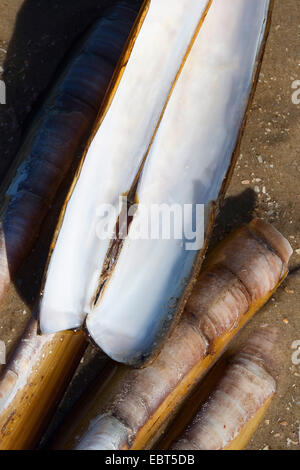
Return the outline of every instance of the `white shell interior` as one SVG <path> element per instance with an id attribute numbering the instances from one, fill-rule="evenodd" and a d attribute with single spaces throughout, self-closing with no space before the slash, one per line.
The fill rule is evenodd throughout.
<path id="1" fill-rule="evenodd" d="M 41 328 L 44 333 L 80 326 L 87 313 L 86 325 L 94 341 L 109 355 L 118 361 L 135 364 L 150 354 L 168 330 L 192 274 L 199 251 L 187 251 L 183 240 L 132 240 L 130 234 L 143 222 L 144 212 L 137 210 L 112 274 L 96 307 L 91 308 L 91 299 L 95 291 L 108 244 L 96 238 L 97 207 L 102 203 L 117 204 L 119 196 L 129 189 L 148 147 L 174 79 L 189 43 L 207 3 L 202 1 L 153 1 L 112 104 L 89 149 L 81 174 L 71 198 L 49 267 L 41 309 Z M 137 190 L 139 204 L 150 208 L 152 204 L 207 204 L 216 199 L 229 166 L 250 94 L 258 54 L 265 29 L 269 0 L 214 0 L 168 103 L 145 164 Z M 203 232 L 205 222 L 201 219 L 196 231 Z M 184 223 L 191 226 L 192 220 L 188 219 Z"/>
<path id="2" fill-rule="evenodd" d="M 206 204 L 216 199 L 229 166 L 250 94 L 257 55 L 263 34 L 269 1 L 255 0 L 214 0 L 170 100 L 148 157 L 137 191 L 139 204 L 149 207 L 154 203 L 182 204 Z M 129 238 L 125 242 L 114 271 L 100 303 L 87 318 L 87 327 L 92 337 L 107 354 L 121 362 L 135 362 L 139 356 L 150 354 L 162 333 L 162 322 L 170 323 L 176 311 L 176 306 L 170 305 L 170 299 L 180 299 L 193 270 L 193 265 L 198 253 L 194 251 L 187 251 L 181 240 L 133 240 Z M 133 220 L 129 233 L 142 223 L 143 212 L 138 210 Z M 200 232 L 204 227 L 198 226 Z"/>

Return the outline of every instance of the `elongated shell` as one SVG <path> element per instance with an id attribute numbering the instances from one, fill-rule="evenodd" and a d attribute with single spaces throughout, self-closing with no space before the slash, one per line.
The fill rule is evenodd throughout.
<path id="1" fill-rule="evenodd" d="M 288 242 L 274 228 L 259 220 L 254 220 L 250 225 L 239 230 L 225 240 L 211 257 L 205 269 L 200 276 L 188 302 L 181 320 L 155 360 L 143 369 L 135 370 L 122 366 L 115 367 L 104 386 L 95 386 L 94 391 L 81 401 L 76 418 L 67 423 L 56 443 L 55 448 L 100 449 L 138 449 L 149 448 L 158 438 L 178 408 L 203 375 L 224 350 L 230 341 L 242 327 L 267 300 L 287 273 L 287 264 L 292 251 Z M 103 381 L 101 376 L 99 383 Z"/>
<path id="2" fill-rule="evenodd" d="M 268 370 L 269 363 L 271 362 L 278 338 L 278 331 L 270 327 L 263 327 L 252 335 L 239 354 L 235 356 L 220 382 L 210 397 L 203 405 L 191 424 L 184 433 L 172 446 L 172 450 L 242 450 L 252 436 L 268 407 L 276 391 L 276 381 Z"/>
<path id="3" fill-rule="evenodd" d="M 3 298 L 9 283 L 14 277 L 18 269 L 32 248 L 39 234 L 39 230 L 60 186 L 78 153 L 86 142 L 111 79 L 115 67 L 137 15 L 137 10 L 122 2 L 108 10 L 90 31 L 58 81 L 35 121 L 17 156 L 14 167 L 15 175 L 10 183 L 2 188 L 2 199 L 0 230 L 0 300 Z"/>
<path id="4" fill-rule="evenodd" d="M 19 345 L 5 369 L 0 380 L 0 450 L 21 450 L 34 448 L 45 429 L 56 407 L 63 395 L 87 345 L 84 333 L 63 332 L 55 335 L 38 336 L 37 331 L 37 321 L 32 319 L 20 341 Z"/>
<path id="5" fill-rule="evenodd" d="M 139 238 L 134 236 L 140 226 L 146 226 L 149 212 L 153 206 L 167 203 L 169 207 L 200 204 L 207 209 L 218 197 L 230 166 L 251 91 L 266 29 L 269 1 L 253 0 L 213 1 L 204 19 L 208 2 L 177 2 L 151 2 L 123 74 L 105 112 L 100 126 L 92 140 L 76 185 L 69 201 L 48 269 L 40 318 L 42 331 L 46 333 L 62 329 L 79 327 L 86 320 L 86 327 L 93 340 L 113 359 L 127 364 L 138 365 L 148 360 L 160 347 L 174 321 L 182 311 L 200 265 L 210 228 L 203 215 L 197 223 L 197 234 L 204 236 L 204 241 L 191 251 L 186 246 L 185 239 Z M 110 239 L 100 239 L 105 226 L 109 225 L 112 235 L 120 211 L 117 207 L 120 196 L 127 192 L 139 201 L 126 240 L 109 253 Z M 106 203 L 117 209 L 103 224 L 100 213 Z M 194 220 L 191 212 L 180 226 L 191 230 Z M 201 25 L 192 46 L 191 39 L 199 20 Z M 157 42 L 149 51 L 149 42 L 155 35 Z M 184 63 L 184 54 L 188 47 L 190 52 Z"/>
<path id="6" fill-rule="evenodd" d="M 119 75 L 115 76 L 115 83 L 99 121 L 99 125 L 92 138 L 77 181 L 69 200 L 50 262 L 41 306 L 40 323 L 42 332 L 51 333 L 61 330 L 80 327 L 84 321 L 86 314 L 93 309 L 93 304 L 96 297 L 102 271 L 110 243 L 110 237 L 99 239 L 100 210 L 105 206 L 111 205 L 117 212 L 111 216 L 110 236 L 113 232 L 119 213 L 119 197 L 126 192 L 130 193 L 162 116 L 166 104 L 195 34 L 210 2 L 206 0 L 154 0 L 146 2 L 140 14 L 140 21 L 132 34 Z"/>
<path id="7" fill-rule="evenodd" d="M 124 3 L 120 3 L 108 10 L 87 35 L 80 49 L 74 56 L 69 66 L 54 89 L 32 132 L 20 153 L 24 161 L 20 167 L 8 191 L 9 196 L 2 218 L 2 231 L 0 231 L 0 300 L 5 290 L 6 286 L 31 248 L 45 215 L 61 181 L 66 174 L 88 131 L 91 127 L 110 80 L 113 71 L 137 14 L 136 10 Z M 83 333 L 65 332 L 54 335 L 38 336 L 36 320 L 32 318 L 12 358 L 7 365 L 0 379 L 0 449 L 4 450 L 33 448 L 43 432 L 66 388 L 87 344 Z"/>

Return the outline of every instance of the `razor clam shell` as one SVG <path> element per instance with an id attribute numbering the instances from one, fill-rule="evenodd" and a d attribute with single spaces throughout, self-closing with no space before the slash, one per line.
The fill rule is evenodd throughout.
<path id="1" fill-rule="evenodd" d="M 45 430 L 57 405 L 62 397 L 81 358 L 87 345 L 86 339 L 83 333 L 64 332 L 54 335 L 38 335 L 38 327 L 37 320 L 33 317 L 29 322 L 26 329 L 17 347 L 0 377 L 0 450 L 21 450 L 34 448 Z"/>
<path id="2" fill-rule="evenodd" d="M 173 450 L 223 450 L 236 438 L 245 426 L 274 394 L 276 390 L 276 382 L 266 369 L 271 360 L 273 351 L 277 342 L 277 331 L 271 327 L 264 327 L 255 332 L 249 339 L 240 353 L 233 358 L 229 367 L 216 389 L 206 403 L 204 403 L 201 409 L 185 432 L 172 447 Z"/>
<path id="3" fill-rule="evenodd" d="M 99 108 L 108 87 L 114 67 L 118 60 L 137 15 L 137 9 L 120 2 L 104 11 L 103 15 L 86 34 L 79 48 L 73 53 L 73 57 L 46 101 L 18 155 L 18 160 L 23 160 L 6 194 L 7 201 L 2 213 L 3 228 L 0 232 L 0 300 L 5 292 L 5 288 L 32 246 L 60 183 L 68 171 L 96 117 L 95 107 Z M 83 333 L 64 332 L 55 335 L 39 336 L 37 321 L 32 317 L 13 355 L 0 377 L 0 449 L 25 449 L 32 448 L 36 445 L 54 410 L 67 388 L 69 381 L 79 362 L 87 343 Z"/>
<path id="4" fill-rule="evenodd" d="M 190 296 L 181 319 L 171 335 L 164 344 L 160 353 L 150 364 L 140 369 L 134 369 L 120 365 L 115 368 L 104 385 L 102 375 L 89 393 L 83 397 L 77 409 L 73 411 L 65 426 L 58 435 L 53 448 L 65 449 L 110 449 L 118 443 L 120 449 L 124 448 L 135 449 L 148 448 L 156 442 L 165 428 L 184 401 L 212 364 L 221 355 L 228 344 L 241 328 L 270 297 L 287 273 L 287 257 L 276 257 L 277 266 L 275 270 L 278 277 L 274 279 L 273 266 L 265 264 L 266 252 L 261 252 L 261 244 L 265 241 L 271 254 L 274 245 L 277 251 L 288 250 L 291 256 L 292 251 L 288 241 L 269 224 L 255 220 L 251 224 L 236 231 L 226 239 L 213 251 Z M 263 350 L 260 341 L 252 341 L 246 352 L 257 357 L 258 363 L 263 360 L 269 366 L 270 351 L 265 340 Z M 265 288 L 264 292 L 255 281 L 251 294 L 240 279 L 242 273 L 246 273 L 248 279 L 260 279 Z M 247 264 L 240 263 L 234 273 L 227 269 L 231 259 L 236 258 L 236 252 L 242 260 L 248 260 Z M 252 230 L 258 223 L 261 227 L 262 239 L 257 239 Z M 270 280 L 271 284 L 263 282 L 266 277 Z M 284 275 L 280 278 L 283 266 Z M 254 243 L 256 250 L 251 249 Z M 276 244 L 272 243 L 276 237 Z"/>
<path id="5" fill-rule="evenodd" d="M 265 32 L 269 5 L 269 0 L 233 0 L 229 2 L 222 0 L 215 0 L 211 6 L 172 94 L 146 161 L 137 189 L 138 204 L 150 210 L 152 204 L 200 204 L 208 205 L 217 200 L 232 159 L 252 88 L 254 75 Z M 130 235 L 146 224 L 147 214 L 138 207 L 111 277 L 98 304 L 88 315 L 86 325 L 91 337 L 110 357 L 119 362 L 136 365 L 150 358 L 165 338 L 175 317 L 182 305 L 182 300 L 191 283 L 202 251 L 187 251 L 184 240 L 133 240 Z M 204 219 L 198 224 L 197 231 L 207 233 L 207 227 Z M 183 222 L 190 227 L 194 221 L 190 219 Z"/>
<path id="6" fill-rule="evenodd" d="M 113 72 L 137 15 L 137 9 L 121 2 L 107 10 L 86 35 L 80 47 L 74 53 L 69 63 L 54 87 L 32 126 L 16 158 L 16 162 L 11 173 L 15 173 L 12 180 L 2 186 L 3 198 L 0 228 L 0 300 L 2 299 L 10 282 L 14 277 L 18 269 L 32 248 L 38 236 L 43 221 L 48 212 L 61 183 L 67 174 L 78 153 L 86 142 L 111 79 Z"/>
<path id="7" fill-rule="evenodd" d="M 134 44 L 129 57 L 116 80 L 116 86 L 108 100 L 108 105 L 99 119 L 99 125 L 94 134 L 84 158 L 80 174 L 70 196 L 53 252 L 49 264 L 40 311 L 40 325 L 42 333 L 53 333 L 60 330 L 76 328 L 81 326 L 87 313 L 91 311 L 100 276 L 110 241 L 108 237 L 104 240 L 99 239 L 99 224 L 101 224 L 99 209 L 103 204 L 109 204 L 116 208 L 116 215 L 112 215 L 111 234 L 119 214 L 119 197 L 130 190 L 146 154 L 177 76 L 200 22 L 210 2 L 205 0 L 153 0 L 145 3 L 145 15 L 141 17 L 140 31 L 136 38 L 132 38 Z"/>

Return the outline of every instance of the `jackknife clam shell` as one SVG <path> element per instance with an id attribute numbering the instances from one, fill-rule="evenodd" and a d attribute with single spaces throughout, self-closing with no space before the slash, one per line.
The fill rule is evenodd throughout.
<path id="1" fill-rule="evenodd" d="M 204 233 L 204 242 L 195 250 L 186 250 L 185 240 L 135 239 L 130 235 L 146 220 L 142 206 L 149 209 L 155 204 L 201 205 L 207 208 L 218 199 L 230 167 L 251 93 L 265 35 L 269 8 L 269 0 L 214 0 L 211 4 L 206 1 L 167 1 L 163 3 L 152 0 L 142 12 L 132 49 L 107 103 L 84 159 L 81 171 L 69 199 L 49 265 L 40 312 L 41 331 L 45 333 L 80 327 L 84 321 L 91 337 L 109 356 L 120 362 L 137 365 L 150 358 L 166 336 L 181 311 L 200 264 L 208 234 L 208 222 L 204 217 L 198 222 L 197 233 Z M 99 239 L 97 233 L 99 205 L 108 204 L 116 208 L 120 197 L 124 193 L 134 194 L 138 202 L 127 236 L 119 248 L 116 256 L 107 261 L 110 239 Z M 103 276 L 106 264 L 113 265 L 103 283 Z M 184 222 L 185 226 L 192 227 L 194 219 L 191 215 Z M 114 214 L 111 226 L 118 224 Z"/>

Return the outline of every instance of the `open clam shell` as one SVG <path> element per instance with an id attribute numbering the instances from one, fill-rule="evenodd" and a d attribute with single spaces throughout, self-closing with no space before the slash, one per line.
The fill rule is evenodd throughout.
<path id="1" fill-rule="evenodd" d="M 80 327 L 84 321 L 91 337 L 109 356 L 120 362 L 137 365 L 152 357 L 183 308 L 201 262 L 212 220 L 203 214 L 218 198 L 231 165 L 254 83 L 265 35 L 270 1 L 266 0 L 216 0 L 212 2 L 197 0 L 159 2 L 153 0 L 145 4 L 124 56 L 126 60 L 116 78 L 82 164 L 81 171 L 69 197 L 48 269 L 40 311 L 41 332 L 48 333 Z M 134 236 L 142 225 L 147 225 L 146 219 L 153 206 L 162 204 L 193 207 L 201 206 L 199 218 L 192 209 L 181 223 L 183 236 L 168 239 Z M 129 204 L 138 200 L 127 235 L 122 242 L 110 242 L 120 218 L 119 197 L 125 194 L 129 195 Z M 105 227 L 109 226 L 109 237 L 102 238 L 102 208 L 107 205 L 116 209 L 105 220 Z M 193 234 L 192 240 L 186 236 L 186 231 Z M 196 230 L 191 230 L 196 221 Z"/>

